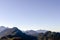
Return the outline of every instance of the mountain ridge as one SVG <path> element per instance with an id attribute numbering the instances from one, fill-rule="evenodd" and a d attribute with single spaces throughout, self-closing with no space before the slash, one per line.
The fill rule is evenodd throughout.
<path id="1" fill-rule="evenodd" d="M 0 33 L 0 38 L 5 37 L 11 38 L 15 37 L 19 37 L 23 39 L 24 40 L 37 40 L 37 38 L 33 36 L 29 35 L 28 35 L 24 33 L 16 27 L 12 27 L 14 28 L 9 28 L 5 30 Z"/>

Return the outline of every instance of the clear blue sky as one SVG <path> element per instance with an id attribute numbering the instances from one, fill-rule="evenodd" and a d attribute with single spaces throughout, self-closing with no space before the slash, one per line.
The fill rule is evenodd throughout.
<path id="1" fill-rule="evenodd" d="M 57 31 L 60 32 L 60 0 L 0 0 L 0 26 L 13 27 L 17 27 L 22 30 L 32 30 L 30 29 L 36 30 L 40 29 L 47 30 Z"/>

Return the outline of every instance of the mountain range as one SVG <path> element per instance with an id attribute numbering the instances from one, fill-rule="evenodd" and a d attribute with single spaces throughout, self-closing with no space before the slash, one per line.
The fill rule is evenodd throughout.
<path id="1" fill-rule="evenodd" d="M 36 40 L 38 39 L 34 36 L 28 35 L 24 33 L 16 27 L 12 27 L 14 28 L 7 28 L 0 32 L 0 38 L 5 37 L 3 38 L 7 37 L 8 38 L 19 37 L 23 40 Z M 4 28 L 4 27 L 3 26 L 3 28 Z"/>
<path id="2" fill-rule="evenodd" d="M 20 32 L 22 33 L 20 34 L 25 33 L 26 35 L 37 36 L 40 34 L 38 33 L 44 33 L 48 31 L 44 30 L 38 30 L 36 31 L 32 30 L 28 30 L 23 32 L 16 27 L 11 28 L 7 28 L 3 26 L 1 26 L 0 29 L 0 37 L 6 36 L 7 35 L 11 35 L 9 34 L 14 35 L 15 33 L 19 31 Z M 15 31 L 16 29 L 16 32 Z M 14 34 L 12 34 L 12 33 L 13 33 Z"/>
<path id="3" fill-rule="evenodd" d="M 45 30 L 35 30 L 37 31 L 32 30 L 22 31 L 16 27 L 11 28 L 7 28 L 3 26 L 0 26 L 0 40 L 6 40 L 4 39 L 9 40 L 15 40 L 13 39 L 17 40 L 42 40 L 39 38 L 45 38 L 43 37 L 47 38 L 45 37 L 51 38 L 52 37 L 53 39 L 53 35 L 56 39 L 60 39 L 60 33 L 58 32 L 53 32 Z M 17 38 L 18 39 L 16 39 L 16 38 Z M 54 40 L 55 40 L 55 39 L 54 38 Z"/>

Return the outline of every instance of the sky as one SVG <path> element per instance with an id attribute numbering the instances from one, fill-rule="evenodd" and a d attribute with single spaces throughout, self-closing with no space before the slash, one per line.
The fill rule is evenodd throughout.
<path id="1" fill-rule="evenodd" d="M 60 0 L 0 0 L 0 26 L 11 27 L 9 28 L 15 27 L 17 27 L 21 30 L 25 30 L 23 31 L 28 30 L 49 30 L 53 31 L 60 32 Z"/>

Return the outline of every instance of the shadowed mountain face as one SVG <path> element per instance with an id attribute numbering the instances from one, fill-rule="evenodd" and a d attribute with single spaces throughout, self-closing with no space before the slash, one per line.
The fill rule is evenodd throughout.
<path id="1" fill-rule="evenodd" d="M 9 37 L 7 38 L 19 37 L 23 39 L 21 40 L 37 40 L 37 38 L 33 36 L 29 35 L 26 34 L 19 30 L 19 29 L 15 27 L 13 28 L 9 28 L 5 30 L 0 33 L 0 37 Z"/>

